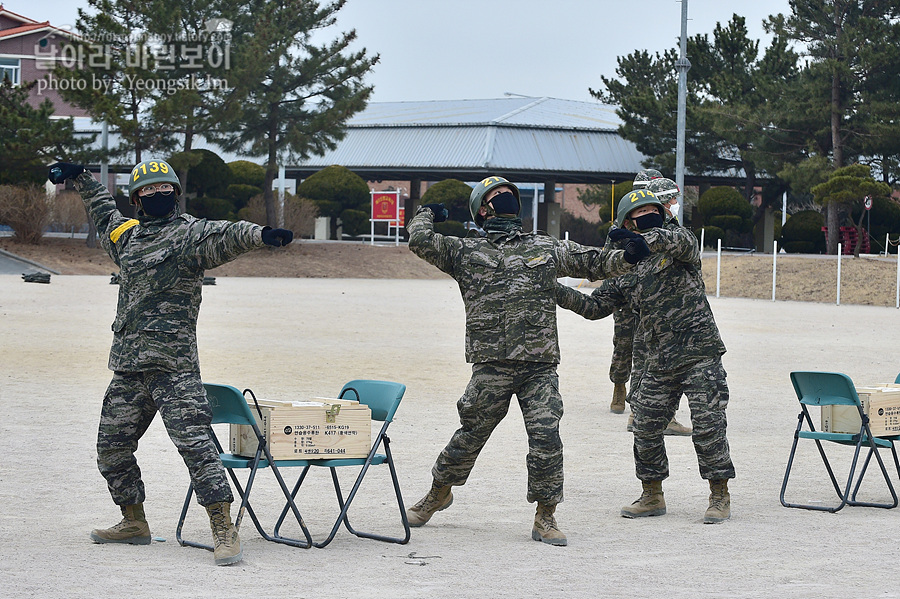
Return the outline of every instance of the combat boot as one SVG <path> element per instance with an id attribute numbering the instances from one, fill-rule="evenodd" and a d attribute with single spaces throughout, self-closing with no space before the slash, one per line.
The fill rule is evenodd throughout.
<path id="1" fill-rule="evenodd" d="M 242 561 L 242 549 L 238 532 L 231 520 L 230 512 L 231 502 L 218 502 L 205 507 L 209 516 L 214 543 L 214 557 L 216 565 L 227 565 Z"/>
<path id="2" fill-rule="evenodd" d="M 663 433 L 664 435 L 677 436 L 688 436 L 692 435 L 692 428 L 683 425 L 679 423 L 673 418 L 670 422 L 666 428 Z"/>
<path id="3" fill-rule="evenodd" d="M 633 412 L 629 414 L 629 415 L 626 427 L 626 431 L 628 432 L 632 432 L 633 434 L 633 429 L 634 417 Z"/>
<path id="4" fill-rule="evenodd" d="M 110 528 L 92 530 L 90 537 L 96 543 L 122 543 L 138 545 L 147 545 L 151 543 L 151 535 L 142 504 L 120 506 L 123 517 L 122 521 Z"/>
<path id="5" fill-rule="evenodd" d="M 626 405 L 625 399 L 626 397 L 626 388 L 624 383 L 615 383 L 612 401 L 610 405 L 610 411 L 616 414 L 620 414 L 624 413 Z"/>
<path id="6" fill-rule="evenodd" d="M 728 489 L 728 479 L 710 480 L 709 483 L 711 493 L 709 497 L 709 506 L 705 513 L 704 520 L 704 524 L 713 524 L 720 523 L 730 518 L 730 495 Z"/>
<path id="7" fill-rule="evenodd" d="M 432 488 L 422 499 L 413 506 L 407 509 L 407 516 L 408 522 L 411 527 L 420 527 L 429 521 L 435 512 L 443 510 L 450 506 L 453 502 L 452 487 L 449 485 L 440 485 L 436 482 L 433 482 Z"/>
<path id="8" fill-rule="evenodd" d="M 559 529 L 554 516 L 556 504 L 547 504 L 538 502 L 532 533 L 533 540 L 557 546 L 567 546 L 567 540 L 565 536 Z"/>
<path id="9" fill-rule="evenodd" d="M 633 518 L 653 516 L 657 516 L 666 514 L 666 508 L 662 486 L 662 481 L 642 481 L 643 491 L 639 499 L 621 510 L 621 516 L 628 518 Z"/>

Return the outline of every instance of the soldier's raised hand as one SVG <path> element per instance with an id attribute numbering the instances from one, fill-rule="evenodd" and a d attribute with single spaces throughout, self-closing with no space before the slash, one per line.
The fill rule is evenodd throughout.
<path id="1" fill-rule="evenodd" d="M 650 249 L 646 242 L 640 235 L 636 235 L 635 238 L 629 239 L 626 243 L 624 249 L 625 253 L 624 258 L 625 261 L 631 264 L 635 264 L 650 255 Z"/>
<path id="2" fill-rule="evenodd" d="M 279 247 L 284 246 L 292 242 L 293 238 L 293 232 L 286 229 L 264 227 L 262 234 L 262 239 L 264 243 L 270 246 Z"/>
<path id="3" fill-rule="evenodd" d="M 448 211 L 443 203 L 424 204 L 424 208 L 431 210 L 434 215 L 434 222 L 442 222 L 446 221 L 449 215 Z"/>
<path id="4" fill-rule="evenodd" d="M 53 184 L 61 184 L 69 179 L 73 179 L 85 171 L 84 166 L 77 164 L 61 162 L 57 162 L 49 167 L 48 178 Z"/>

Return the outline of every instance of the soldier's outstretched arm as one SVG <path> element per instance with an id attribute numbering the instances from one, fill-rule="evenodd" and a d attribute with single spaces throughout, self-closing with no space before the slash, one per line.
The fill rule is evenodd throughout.
<path id="1" fill-rule="evenodd" d="M 642 235 L 652 252 L 663 252 L 668 254 L 678 261 L 694 264 L 699 264 L 701 257 L 699 244 L 695 235 L 688 228 L 676 225 L 663 228 L 655 228 Z"/>
<path id="2" fill-rule="evenodd" d="M 462 241 L 457 237 L 443 235 L 434 231 L 435 213 L 431 207 L 420 206 L 413 218 L 407 226 L 409 237 L 409 249 L 418 256 L 453 277 L 462 247 Z"/>
<path id="3" fill-rule="evenodd" d="M 108 190 L 99 182 L 81 165 L 69 163 L 56 163 L 50 167 L 49 180 L 54 183 L 61 184 L 68 180 L 72 180 L 76 189 L 80 194 L 85 207 L 96 228 L 101 245 L 115 263 L 119 263 L 115 242 L 118 236 L 113 234 L 130 220 L 119 212 L 115 202 Z"/>
<path id="4" fill-rule="evenodd" d="M 570 241 L 557 241 L 556 247 L 557 259 L 557 276 L 569 276 L 588 279 L 593 281 L 615 277 L 630 271 L 637 262 L 649 256 L 650 251 L 643 239 L 636 234 L 634 239 L 625 239 L 627 250 L 612 249 L 608 246 L 601 248 L 583 245 Z"/>
<path id="5" fill-rule="evenodd" d="M 556 288 L 556 300 L 558 305 L 563 308 L 574 312 L 587 319 L 594 320 L 604 318 L 612 314 L 617 309 L 625 305 L 626 301 L 619 288 L 611 280 L 607 280 L 589 295 L 583 293 L 573 288 L 557 283 Z"/>

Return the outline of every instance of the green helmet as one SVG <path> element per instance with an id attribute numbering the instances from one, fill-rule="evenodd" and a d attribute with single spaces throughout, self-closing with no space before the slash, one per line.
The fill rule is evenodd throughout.
<path id="1" fill-rule="evenodd" d="M 657 178 L 652 180 L 647 184 L 646 189 L 656 195 L 662 202 L 667 203 L 676 198 L 680 195 L 680 190 L 677 184 L 669 178 Z"/>
<path id="2" fill-rule="evenodd" d="M 653 193 L 645 189 L 634 190 L 625 195 L 619 202 L 616 219 L 618 226 L 623 226 L 625 220 L 631 212 L 640 207 L 648 204 L 657 206 L 661 215 L 665 216 L 662 203 Z"/>
<path id="3" fill-rule="evenodd" d="M 660 171 L 653 169 L 645 169 L 638 172 L 635 177 L 633 185 L 633 189 L 639 189 L 646 188 L 649 182 L 655 179 L 664 177 L 663 176 Z"/>
<path id="4" fill-rule="evenodd" d="M 176 195 L 182 195 L 182 187 L 179 179 L 174 170 L 167 162 L 160 160 L 147 160 L 138 164 L 133 168 L 129 177 L 129 198 L 132 204 L 134 204 L 134 198 L 138 190 L 145 185 L 157 183 L 169 183 L 173 184 L 176 190 Z"/>
<path id="5" fill-rule="evenodd" d="M 518 203 L 517 216 L 521 209 L 521 202 L 520 193 L 517 187 L 506 179 L 498 176 L 492 176 L 484 179 L 477 184 L 471 193 L 469 203 L 470 213 L 474 222 L 480 226 L 484 224 L 484 217 L 478 214 L 486 195 L 493 189 L 500 186 L 506 186 L 511 189 Z"/>

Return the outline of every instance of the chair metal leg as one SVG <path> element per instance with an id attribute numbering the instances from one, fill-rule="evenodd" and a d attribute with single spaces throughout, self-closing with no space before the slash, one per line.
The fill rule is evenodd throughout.
<path id="1" fill-rule="evenodd" d="M 329 544 L 334 537 L 342 522 L 349 532 L 359 537 L 400 544 L 405 544 L 409 541 L 411 534 L 402 499 L 390 448 L 390 440 L 386 435 L 382 435 L 386 458 L 395 492 L 397 498 L 405 533 L 403 537 L 394 537 L 356 530 L 351 526 L 348 516 L 349 508 L 361 484 L 370 465 L 371 459 L 377 449 L 371 452 L 369 458 L 363 466 L 345 503 L 343 498 L 335 468 L 331 468 L 331 474 L 341 512 L 336 521 L 328 538 L 315 546 L 321 548 Z"/>

